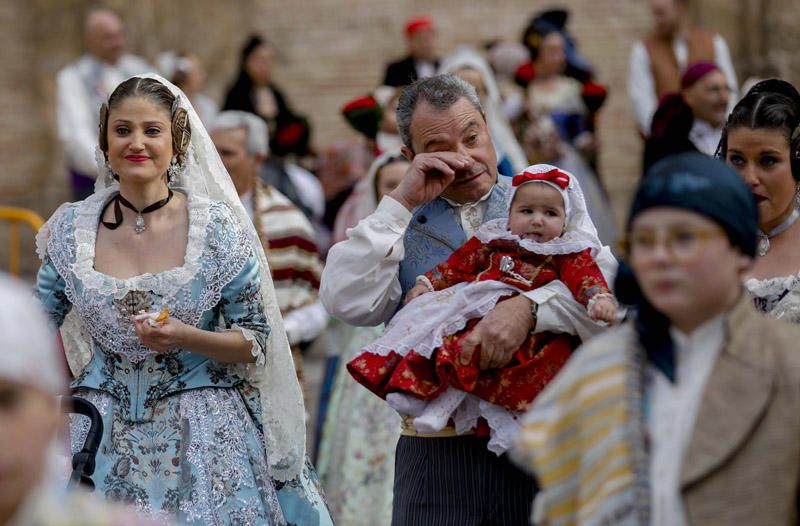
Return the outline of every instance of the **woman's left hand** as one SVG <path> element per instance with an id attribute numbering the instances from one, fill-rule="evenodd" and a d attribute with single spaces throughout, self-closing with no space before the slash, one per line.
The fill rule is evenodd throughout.
<path id="1" fill-rule="evenodd" d="M 174 350 L 184 346 L 185 336 L 189 329 L 189 326 L 179 320 L 172 317 L 168 317 L 164 320 L 160 322 L 156 322 L 155 326 L 151 325 L 147 319 L 141 320 L 137 320 L 132 316 L 132 322 L 138 338 L 142 345 L 152 350 L 159 352 L 164 352 Z"/>

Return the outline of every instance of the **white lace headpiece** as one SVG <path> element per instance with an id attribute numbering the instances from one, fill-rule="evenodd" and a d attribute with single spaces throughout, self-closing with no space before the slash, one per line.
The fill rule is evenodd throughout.
<path id="1" fill-rule="evenodd" d="M 208 133 L 186 95 L 177 87 L 159 75 L 147 74 L 137 77 L 153 79 L 167 86 L 176 98 L 177 105 L 187 110 L 191 131 L 191 135 L 183 166 L 171 184 L 186 190 L 189 195 L 197 195 L 224 202 L 229 206 L 249 239 L 260 265 L 261 292 L 270 330 L 264 366 L 251 365 L 247 367 L 247 379 L 260 390 L 265 440 L 272 478 L 286 482 L 299 475 L 305 462 L 305 410 L 300 386 L 297 378 L 290 348 L 281 317 L 266 256 L 256 231 L 244 207 Z M 98 175 L 95 185 L 95 193 L 110 192 L 119 186 L 106 166 L 104 155 L 97 147 Z M 66 345 L 88 346 L 87 337 L 77 325 L 65 322 L 61 332 Z M 68 357 L 79 355 L 68 350 Z"/>
<path id="2" fill-rule="evenodd" d="M 539 254 L 547 255 L 568 254 L 580 252 L 588 248 L 592 250 L 592 255 L 596 255 L 602 246 L 595 227 L 589 215 L 583 193 L 576 177 L 567 171 L 548 164 L 534 164 L 522 171 L 533 174 L 544 174 L 555 170 L 567 176 L 569 181 L 565 190 L 553 183 L 541 181 L 557 189 L 564 199 L 566 217 L 565 232 L 556 239 L 541 243 L 526 239 L 522 239 L 508 231 L 508 218 L 502 218 L 489 221 L 480 227 L 475 235 L 484 243 L 498 239 L 505 239 L 517 241 L 523 248 Z M 510 186 L 506 193 L 506 202 L 509 209 L 519 186 Z"/>

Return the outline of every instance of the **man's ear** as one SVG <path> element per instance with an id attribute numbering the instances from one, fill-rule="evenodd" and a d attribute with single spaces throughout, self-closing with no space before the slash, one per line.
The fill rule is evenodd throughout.
<path id="1" fill-rule="evenodd" d="M 408 147 L 404 146 L 401 147 L 401 152 L 404 156 L 409 162 L 412 162 L 415 156 L 414 152 L 411 151 Z"/>

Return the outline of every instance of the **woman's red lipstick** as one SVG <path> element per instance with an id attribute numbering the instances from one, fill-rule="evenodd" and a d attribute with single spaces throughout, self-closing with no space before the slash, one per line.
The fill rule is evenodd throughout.
<path id="1" fill-rule="evenodd" d="M 125 157 L 125 159 L 130 161 L 133 162 L 143 162 L 147 161 L 150 157 L 139 155 L 130 155 Z"/>

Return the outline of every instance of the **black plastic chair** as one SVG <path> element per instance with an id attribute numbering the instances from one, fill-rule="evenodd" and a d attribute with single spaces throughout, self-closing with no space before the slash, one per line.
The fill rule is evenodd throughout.
<path id="1" fill-rule="evenodd" d="M 68 484 L 68 489 L 74 489 L 81 485 L 85 489 L 93 491 L 95 486 L 91 478 L 96 468 L 95 459 L 103 436 L 103 423 L 101 415 L 95 406 L 87 400 L 77 397 L 65 396 L 61 398 L 62 412 L 69 414 L 78 414 L 90 418 L 90 427 L 81 450 L 72 456 L 72 472 Z"/>

